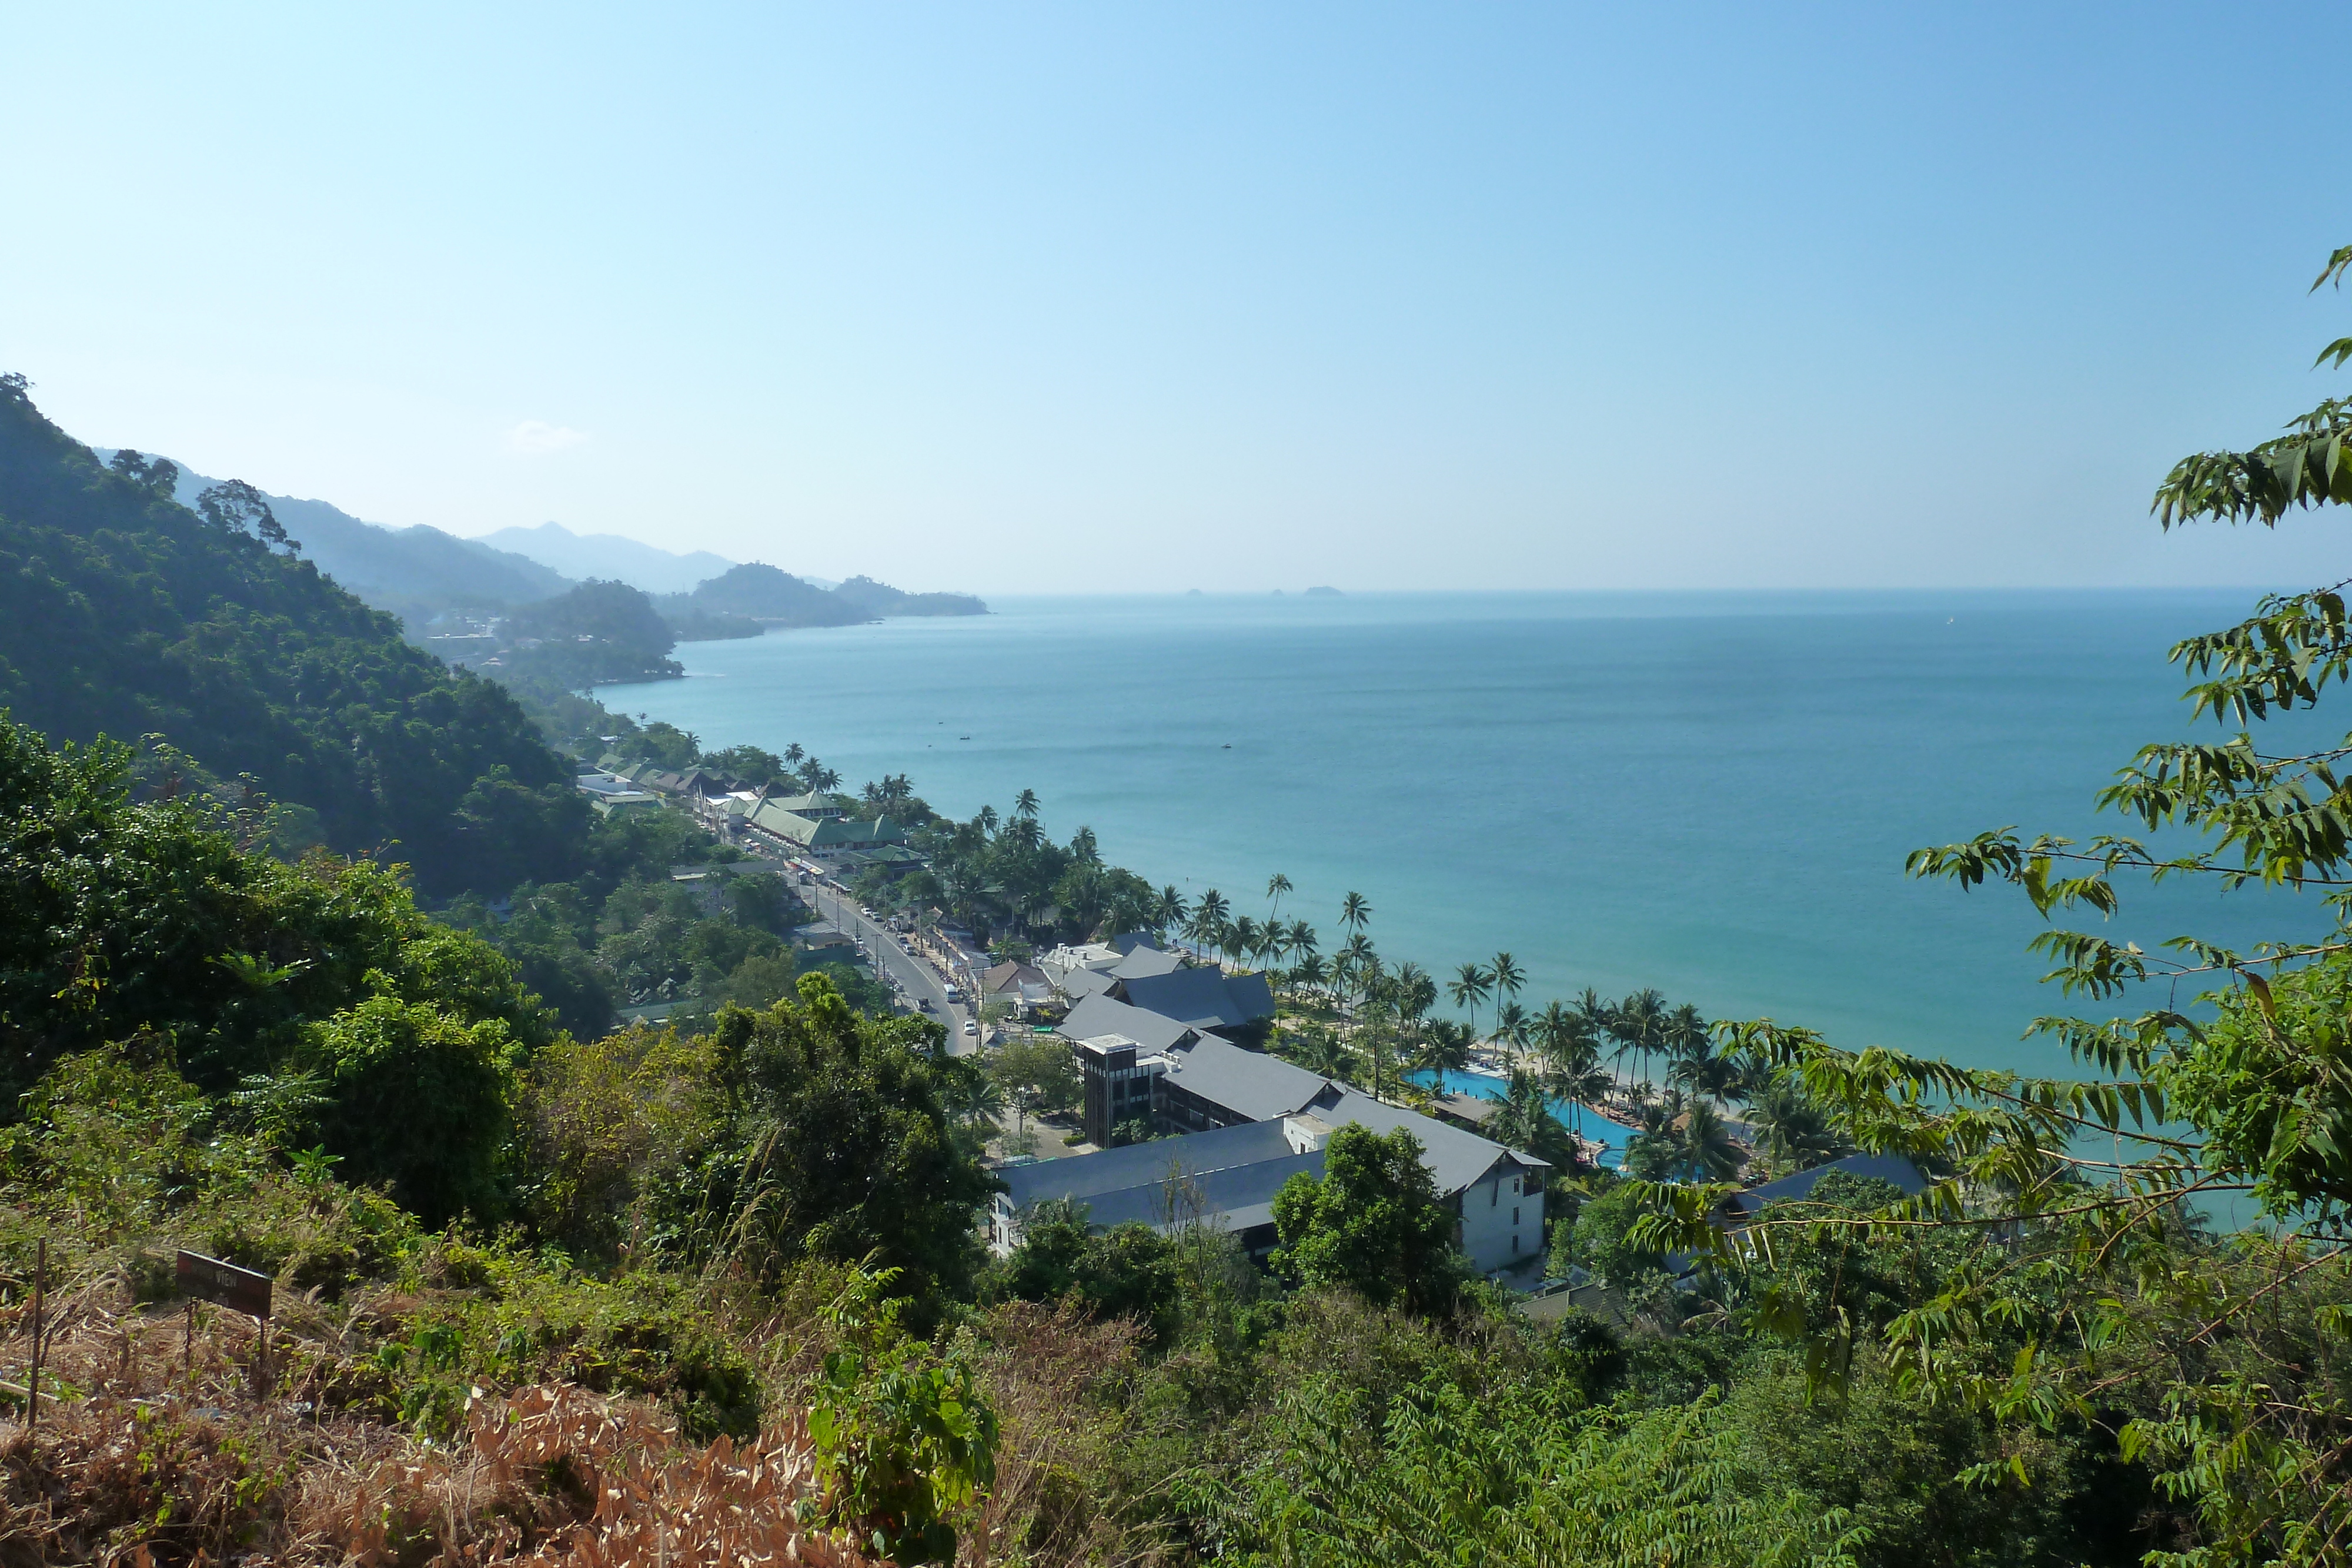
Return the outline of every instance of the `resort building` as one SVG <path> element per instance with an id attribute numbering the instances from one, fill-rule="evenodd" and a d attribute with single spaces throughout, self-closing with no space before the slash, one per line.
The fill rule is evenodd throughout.
<path id="1" fill-rule="evenodd" d="M 1251 1040 L 1261 1039 L 1276 1010 L 1271 992 L 1264 975 L 1229 975 L 1215 967 L 1189 967 L 1174 954 L 1139 946 L 1110 965 L 1064 965 L 1054 983 L 1075 1004 L 1099 998 L 1157 1013 L 1202 1030 Z"/>
<path id="2" fill-rule="evenodd" d="M 1039 1202 L 1059 1200 L 1083 1206 L 1089 1227 L 1108 1228 L 1134 1220 L 1165 1231 L 1195 1222 L 1227 1230 L 1255 1257 L 1275 1245 L 1272 1202 L 1283 1185 L 1297 1173 L 1320 1176 L 1328 1139 L 1341 1127 L 1359 1124 L 1381 1134 L 1403 1127 L 1418 1139 L 1437 1195 L 1456 1218 L 1455 1243 L 1483 1273 L 1527 1265 L 1542 1251 L 1545 1161 L 1291 1068 L 1320 1090 L 1297 1110 L 1195 1133 L 1001 1170 L 1006 1190 L 992 1198 L 988 1243 L 1001 1255 L 1019 1245 L 1024 1216 Z M 1269 1106 L 1284 1103 L 1297 1085 L 1276 1074 L 1255 1075 L 1221 1056 L 1238 1048 L 1206 1038 L 1192 1049 L 1210 1051 L 1192 1069 L 1227 1072 L 1226 1093 Z M 1090 1043 L 1106 1066 L 1106 1082 L 1131 1084 L 1143 1062 L 1132 1042 L 1106 1038 Z M 1171 1072 L 1139 1075 L 1164 1092 Z"/>

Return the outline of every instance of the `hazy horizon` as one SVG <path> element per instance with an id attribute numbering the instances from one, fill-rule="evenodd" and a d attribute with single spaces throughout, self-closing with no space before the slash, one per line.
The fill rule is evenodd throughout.
<path id="1" fill-rule="evenodd" d="M 0 26 L 0 83 L 43 150 L 0 171 L 18 242 L 0 251 L 0 360 L 78 439 L 155 452 L 383 524 L 478 536 L 547 522 L 814 574 L 976 592 L 1178 591 L 2076 587 L 2333 581 L 2328 521 L 2160 534 L 2147 498 L 2179 455 L 2261 439 L 2341 383 L 2307 367 L 2352 311 L 2306 285 L 2347 231 L 2307 198 L 2292 149 L 2326 142 L 2336 109 L 2324 75 L 2278 71 L 2274 37 L 2237 7 L 1988 7 L 1945 15 L 1843 5 L 1797 12 L 1207 7 L 1155 15 L 1045 6 L 892 16 L 789 6 L 664 16 L 615 8 L 368 16 L 265 5 L 96 26 L 87 12 L 19 11 Z M 2352 18 L 2295 13 L 2297 48 L 2325 57 Z M 2226 192 L 2226 223 L 2180 219 Z"/>

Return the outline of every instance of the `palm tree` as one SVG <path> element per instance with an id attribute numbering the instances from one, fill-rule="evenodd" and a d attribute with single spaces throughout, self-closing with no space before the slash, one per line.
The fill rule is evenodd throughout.
<path id="1" fill-rule="evenodd" d="M 1290 971 L 1290 980 L 1296 986 L 1321 988 L 1328 976 L 1325 961 L 1318 956 L 1310 951 L 1300 957 Z"/>
<path id="2" fill-rule="evenodd" d="M 1267 885 L 1267 895 L 1270 901 L 1269 920 L 1273 919 L 1278 913 L 1279 903 L 1282 896 L 1293 892 L 1293 885 L 1287 875 L 1277 872 L 1269 880 Z"/>
<path id="3" fill-rule="evenodd" d="M 1612 1074 L 1599 1063 L 1596 1045 L 1588 1041 L 1581 1054 L 1571 1057 L 1568 1064 L 1549 1073 L 1549 1082 L 1556 1096 L 1569 1102 L 1580 1137 L 1581 1134 L 1581 1111 L 1587 1103 L 1602 1096 L 1614 1082 Z"/>
<path id="4" fill-rule="evenodd" d="M 1587 987 L 1581 995 L 1567 1010 L 1576 1019 L 1579 1030 L 1591 1040 L 1596 1051 L 1604 1039 L 1613 1039 L 1614 1008 L 1601 998 L 1594 988 Z M 1622 1050 L 1612 1055 L 1612 1061 L 1622 1053 Z"/>
<path id="5" fill-rule="evenodd" d="M 1376 950 L 1367 936 L 1360 931 L 1343 946 L 1334 962 L 1334 977 L 1340 983 L 1343 992 L 1352 988 L 1360 995 L 1368 974 L 1377 974 L 1379 966 Z"/>
<path id="6" fill-rule="evenodd" d="M 1301 1064 L 1328 1079 L 1351 1082 L 1353 1063 L 1351 1053 L 1334 1030 L 1324 1029 L 1307 1036 L 1300 1051 Z"/>
<path id="7" fill-rule="evenodd" d="M 1291 923 L 1287 939 L 1288 949 L 1291 953 L 1305 956 L 1313 956 L 1318 952 L 1318 941 L 1317 934 L 1312 926 L 1302 919 Z"/>
<path id="8" fill-rule="evenodd" d="M 1340 918 L 1341 925 L 1360 935 L 1374 911 L 1368 902 L 1360 893 L 1350 892 L 1344 896 Z"/>
<path id="9" fill-rule="evenodd" d="M 1839 1136 L 1820 1107 L 1806 1095 L 1800 1082 L 1790 1074 L 1774 1073 L 1753 1090 L 1744 1119 L 1754 1134 L 1758 1150 L 1769 1159 L 1775 1173 L 1784 1175 L 1805 1169 L 1851 1152 L 1851 1145 Z"/>
<path id="10" fill-rule="evenodd" d="M 1191 930 L 1197 944 L 1221 946 L 1221 937 L 1230 912 L 1230 904 L 1217 889 L 1205 890 L 1195 903 Z"/>
<path id="11" fill-rule="evenodd" d="M 1034 789 L 1025 788 L 1015 797 L 1014 810 L 1017 816 L 1034 819 L 1037 816 L 1040 803 L 1039 799 Z"/>
<path id="12" fill-rule="evenodd" d="M 1497 1010 L 1494 1035 L 1510 1048 L 1509 1055 L 1515 1061 L 1518 1051 L 1528 1043 L 1530 1019 L 1522 1007 L 1514 1001 L 1502 1004 Z"/>
<path id="13" fill-rule="evenodd" d="M 1152 918 L 1163 937 L 1170 928 L 1182 926 L 1187 917 L 1187 903 L 1175 884 L 1166 884 L 1160 893 L 1153 909 Z"/>
<path id="14" fill-rule="evenodd" d="M 1439 1019 L 1431 1020 L 1422 1038 L 1419 1059 L 1423 1066 L 1441 1074 L 1461 1071 L 1469 1062 L 1472 1042 L 1471 1032 L 1465 1025 L 1454 1019 Z"/>
<path id="15" fill-rule="evenodd" d="M 1703 1100 L 1692 1100 L 1678 1119 L 1674 1136 L 1679 1171 L 1695 1180 L 1727 1181 L 1735 1176 L 1748 1157 L 1732 1136 L 1729 1127 L 1715 1106 Z"/>
<path id="16" fill-rule="evenodd" d="M 1556 1150 L 1559 1144 L 1558 1121 L 1550 1114 L 1542 1084 L 1535 1074 L 1515 1066 L 1510 1070 L 1500 1109 L 1486 1125 L 1486 1135 L 1507 1147 L 1541 1155 L 1546 1145 Z"/>
<path id="17" fill-rule="evenodd" d="M 1567 1092 L 1564 1086 L 1578 1066 L 1580 1057 L 1597 1054 L 1580 1016 L 1555 998 L 1533 1020 L 1529 1030 L 1554 1096 L 1572 1101 L 1571 1117 L 1576 1130 L 1580 1136 L 1580 1096 Z"/>
<path id="18" fill-rule="evenodd" d="M 1525 983 L 1526 974 L 1507 950 L 1496 954 L 1491 967 L 1494 987 L 1499 998 L 1514 1002 Z"/>
<path id="19" fill-rule="evenodd" d="M 1466 1009 L 1470 1015 L 1470 1027 L 1475 1038 L 1475 1011 L 1492 992 L 1493 975 L 1475 962 L 1470 961 L 1460 966 L 1454 979 L 1447 983 L 1447 991 L 1454 1005 Z"/>
<path id="20" fill-rule="evenodd" d="M 1393 1002 L 1402 1026 L 1411 1030 L 1416 1040 L 1426 1015 L 1439 998 L 1435 982 L 1418 963 L 1409 960 L 1398 966 L 1391 983 Z"/>
<path id="21" fill-rule="evenodd" d="M 1620 1040 L 1623 1050 L 1636 1052 L 1642 1057 L 1643 1080 L 1648 1081 L 1651 1053 L 1660 1045 L 1664 1014 L 1664 999 L 1655 989 L 1645 989 L 1628 997 L 1613 1009 L 1610 1032 Z"/>
<path id="22" fill-rule="evenodd" d="M 1248 916 L 1241 916 L 1231 925 L 1225 940 L 1231 948 L 1246 958 L 1254 952 L 1263 937 L 1263 930 L 1255 920 Z"/>
<path id="23" fill-rule="evenodd" d="M 990 805 L 983 805 L 973 820 L 980 828 L 983 835 L 992 835 L 999 824 L 1000 819 L 994 808 Z"/>

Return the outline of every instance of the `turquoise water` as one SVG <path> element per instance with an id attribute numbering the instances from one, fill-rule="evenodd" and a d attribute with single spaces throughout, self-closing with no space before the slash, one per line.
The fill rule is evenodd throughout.
<path id="1" fill-rule="evenodd" d="M 988 618 L 896 622 L 680 647 L 690 679 L 604 689 L 608 704 L 683 725 L 709 745 L 801 743 L 855 784 L 903 771 L 935 808 L 961 816 L 1034 787 L 1055 838 L 1091 825 L 1108 858 L 1193 894 L 1213 885 L 1261 918 L 1271 873 L 1296 884 L 1279 913 L 1314 921 L 1331 949 L 1343 894 L 1365 894 L 1381 950 L 1439 972 L 1508 948 L 1531 976 L 1522 1001 L 1653 986 L 1710 1014 L 1801 1022 L 1849 1045 L 1880 1042 L 1981 1064 L 2053 1070 L 2063 1052 L 2018 1037 L 2034 1016 L 2067 1008 L 2022 946 L 2040 925 L 2015 894 L 1911 882 L 1905 852 L 2009 822 L 2082 835 L 2126 826 L 2092 813 L 2092 796 L 2143 742 L 2189 733 L 2168 643 L 2242 617 L 2253 592 L 1385 595 L 1340 598 L 1079 598 L 997 601 Z M 2181 930 L 2242 944 L 2317 918 L 2278 895 L 2179 887 L 2133 894 L 2112 931 L 2148 945 Z"/>
<path id="2" fill-rule="evenodd" d="M 1591 1107 L 1556 1099 L 1549 1105 L 1560 1123 L 1591 1142 L 1602 1145 L 1598 1164 L 1612 1167 L 1618 1164 L 1635 1130 L 1612 1120 Z M 1483 1073 L 1423 1071 L 1407 1074 L 1412 1082 L 1439 1089 L 1443 1092 L 1466 1093 L 1498 1102 L 1506 1096 L 1506 1081 Z"/>

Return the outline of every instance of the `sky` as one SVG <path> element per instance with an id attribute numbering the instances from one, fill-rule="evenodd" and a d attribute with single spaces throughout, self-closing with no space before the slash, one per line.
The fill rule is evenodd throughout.
<path id="1" fill-rule="evenodd" d="M 866 571 L 908 589 L 1020 591 L 2235 584 L 2299 586 L 2340 576 L 2336 518 L 2161 535 L 2147 497 L 2182 453 L 2257 441 L 2352 378 L 2309 368 L 2320 344 L 2352 329 L 2352 299 L 2305 289 L 2352 220 L 2324 196 L 2342 107 L 2327 61 L 2352 47 L 2352 10 L 2304 6 L 1318 5 L 616 7 L 0 5 L 0 86 L 13 152 L 0 162 L 0 361 L 78 438 L 153 452 L 383 522 L 475 534 L 548 521 L 833 578 Z"/>

